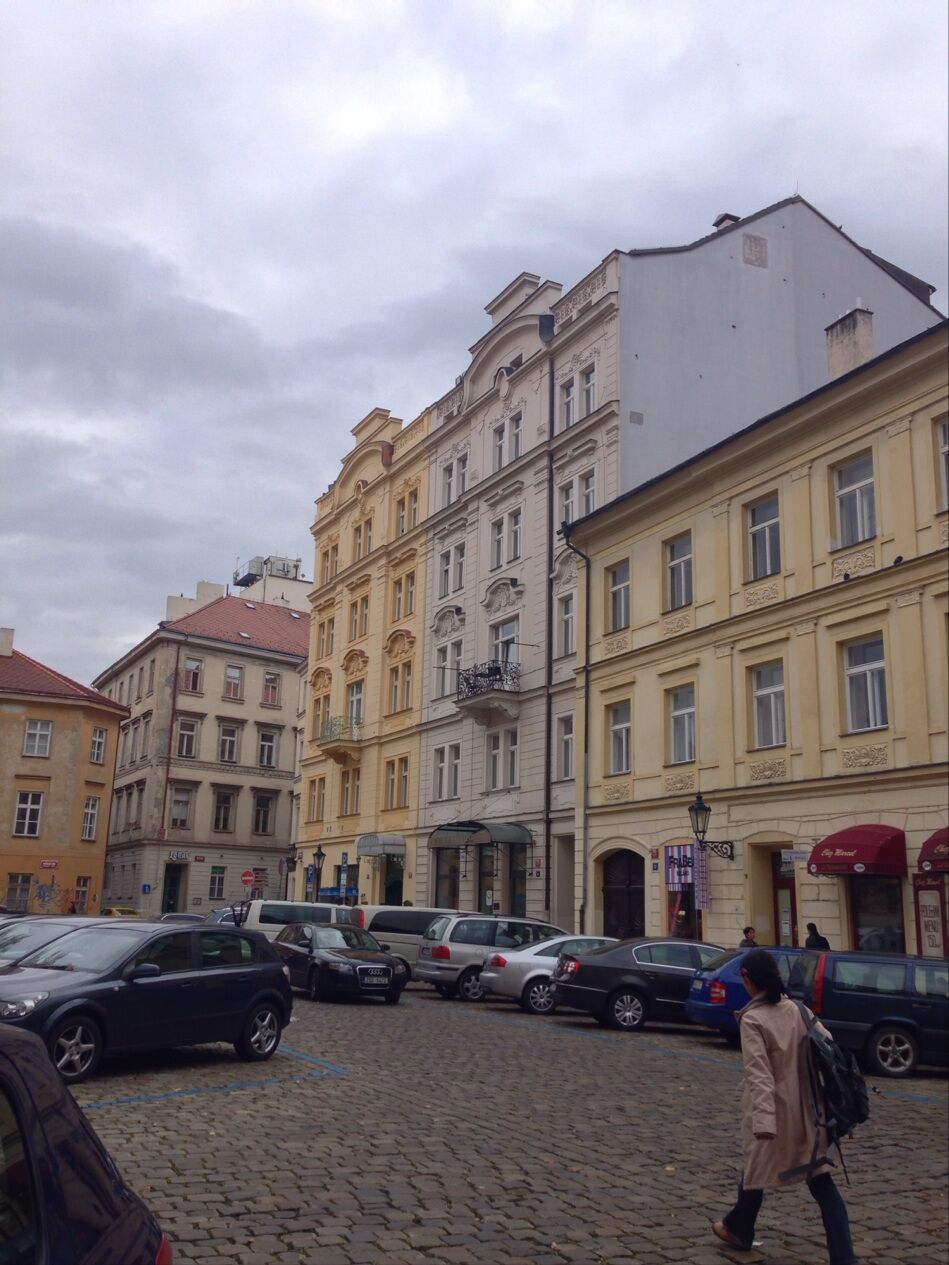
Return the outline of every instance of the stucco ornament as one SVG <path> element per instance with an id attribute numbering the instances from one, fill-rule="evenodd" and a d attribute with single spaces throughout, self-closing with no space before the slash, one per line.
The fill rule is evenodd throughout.
<path id="1" fill-rule="evenodd" d="M 603 647 L 604 653 L 609 655 L 621 653 L 629 649 L 629 640 L 628 636 L 624 635 L 607 638 L 603 643 Z"/>
<path id="2" fill-rule="evenodd" d="M 464 628 L 465 619 L 464 612 L 453 607 L 449 607 L 441 610 L 437 613 L 431 626 L 436 638 L 441 639 Z"/>
<path id="3" fill-rule="evenodd" d="M 673 615 L 663 619 L 662 630 L 665 635 L 673 635 L 691 629 L 692 625 L 692 617 L 691 613 L 687 612 L 681 614 Z"/>
<path id="4" fill-rule="evenodd" d="M 344 675 L 349 679 L 364 674 L 368 665 L 368 656 L 363 652 L 359 650 L 352 650 L 345 657 L 342 664 Z"/>
<path id="5" fill-rule="evenodd" d="M 603 800 L 609 802 L 617 802 L 630 800 L 631 790 L 629 783 L 609 783 L 603 787 Z"/>
<path id="6" fill-rule="evenodd" d="M 554 308 L 555 323 L 559 324 L 571 317 L 574 313 L 601 290 L 605 289 L 607 281 L 606 269 L 603 269 L 575 292 Z"/>
<path id="7" fill-rule="evenodd" d="M 773 582 L 768 584 L 758 586 L 745 591 L 744 599 L 746 608 L 754 608 L 779 600 L 780 594 L 779 583 Z"/>
<path id="8" fill-rule="evenodd" d="M 667 775 L 665 779 L 665 788 L 668 793 L 677 792 L 690 791 L 695 788 L 695 776 L 694 772 Z"/>
<path id="9" fill-rule="evenodd" d="M 575 587 L 577 578 L 576 556 L 571 552 L 567 551 L 562 554 L 555 564 L 554 573 L 554 586 L 558 592 Z"/>
<path id="10" fill-rule="evenodd" d="M 939 538 L 942 545 L 949 544 L 949 520 L 943 519 L 939 525 Z"/>
<path id="11" fill-rule="evenodd" d="M 403 630 L 399 630 L 391 635 L 386 645 L 386 655 L 389 660 L 398 661 L 411 655 L 414 651 L 416 638 L 411 634 Z"/>
<path id="12" fill-rule="evenodd" d="M 518 605 L 523 595 L 523 589 L 516 580 L 504 578 L 494 582 L 488 589 L 482 603 L 488 613 L 495 614 L 501 611 Z"/>
<path id="13" fill-rule="evenodd" d="M 787 767 L 785 759 L 776 759 L 766 761 L 752 762 L 749 767 L 751 782 L 757 782 L 776 780 L 782 780 L 787 778 Z"/>
<path id="14" fill-rule="evenodd" d="M 844 574 L 852 576 L 870 573 L 876 569 L 875 550 L 872 546 L 848 555 L 838 556 L 833 559 L 832 568 L 832 577 L 835 581 L 843 578 Z"/>
<path id="15" fill-rule="evenodd" d="M 845 769 L 860 769 L 886 766 L 888 762 L 888 747 L 884 744 L 845 748 L 842 754 L 842 764 Z"/>
<path id="16" fill-rule="evenodd" d="M 311 684 L 315 691 L 321 693 L 330 689 L 332 681 L 332 674 L 327 668 L 318 668 L 313 673 L 311 677 Z"/>

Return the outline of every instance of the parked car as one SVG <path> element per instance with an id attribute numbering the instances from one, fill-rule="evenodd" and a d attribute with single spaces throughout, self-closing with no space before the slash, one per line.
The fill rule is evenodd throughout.
<path id="1" fill-rule="evenodd" d="M 689 1019 L 696 1024 L 718 1030 L 734 1045 L 740 1040 L 736 1012 L 749 1002 L 750 998 L 741 978 L 741 967 L 749 950 L 732 949 L 723 952 L 697 971 L 692 981 L 686 1005 L 686 1012 Z M 800 948 L 781 946 L 762 946 L 776 960 L 782 980 L 787 984 L 795 961 L 805 951 Z"/>
<path id="2" fill-rule="evenodd" d="M 949 1066 L 949 960 L 897 954 L 834 950 L 827 952 L 805 952 L 794 965 L 788 985 L 789 995 L 803 1000 L 842 1045 L 852 1050 L 872 1071 L 884 1076 L 903 1077 L 911 1075 L 920 1063 L 941 1066 Z"/>
<path id="3" fill-rule="evenodd" d="M 722 946 L 695 941 L 639 937 L 594 950 L 581 956 L 561 957 L 553 979 L 553 996 L 556 1005 L 588 1012 L 602 1024 L 628 1032 L 640 1030 L 648 1019 L 662 1019 L 683 1022 L 687 1019 L 685 1006 L 695 971 L 722 953 Z"/>
<path id="4" fill-rule="evenodd" d="M 397 1004 L 409 977 L 404 963 L 387 951 L 389 946 L 378 942 L 373 936 L 357 926 L 297 923 L 284 926 L 274 943 L 274 948 L 288 968 L 291 985 L 305 990 L 310 1000 L 332 997 L 382 997 L 387 1004 Z"/>
<path id="5" fill-rule="evenodd" d="M 479 1001 L 484 995 L 479 979 L 481 968 L 491 949 L 511 949 L 567 934 L 562 928 L 526 918 L 461 914 L 457 915 L 441 915 L 433 921 L 423 935 L 414 974 L 415 978 L 434 985 L 443 997 L 457 997 L 465 1001 Z"/>
<path id="6" fill-rule="evenodd" d="M 0 1021 L 40 1034 L 61 1077 L 71 1084 L 92 1075 L 104 1054 L 213 1042 L 232 1042 L 240 1058 L 252 1061 L 267 1059 L 275 1052 L 292 1010 L 292 995 L 285 967 L 264 937 L 240 928 L 172 927 L 156 922 L 96 922 L 54 940 L 0 973 Z"/>
<path id="7" fill-rule="evenodd" d="M 100 916 L 110 917 L 139 918 L 143 915 L 139 911 L 131 907 L 123 906 L 112 906 L 101 909 Z"/>
<path id="8" fill-rule="evenodd" d="M 406 906 L 366 906 L 355 906 L 352 910 L 356 924 L 373 934 L 386 940 L 390 946 L 390 951 L 404 963 L 410 980 L 417 960 L 419 948 L 423 935 L 436 917 L 442 914 L 454 915 L 461 911 L 452 909 Z"/>
<path id="9" fill-rule="evenodd" d="M 0 967 L 12 964 L 43 946 L 80 927 L 91 925 L 94 920 L 81 916 L 70 917 L 28 918 L 0 925 Z"/>
<path id="10" fill-rule="evenodd" d="M 172 1250 L 159 1225 L 140 1198 L 124 1182 L 107 1151 L 55 1071 L 39 1038 L 31 1033 L 0 1024 L 0 1189 L 3 1198 L 0 1219 L 0 1259 L 8 1265 L 32 1265 L 41 1261 L 67 1265 L 172 1265 Z"/>
<path id="11" fill-rule="evenodd" d="M 207 921 L 206 916 L 202 914 L 182 912 L 171 912 L 161 915 L 159 921 L 164 922 L 203 922 Z"/>
<path id="12" fill-rule="evenodd" d="M 551 991 L 551 979 L 561 954 L 575 956 L 605 945 L 617 943 L 613 938 L 589 936 L 561 935 L 541 942 L 512 949 L 496 950 L 487 957 L 479 977 L 480 984 L 488 996 L 514 998 L 528 1014 L 548 1014 L 553 1012 L 555 1005 Z"/>
<path id="13" fill-rule="evenodd" d="M 275 940 L 284 926 L 293 923 L 338 923 L 355 924 L 352 908 L 328 903 L 283 901 L 255 899 L 241 905 L 237 904 L 213 911 L 206 917 L 206 921 L 234 925 L 236 909 L 241 916 L 240 926 L 262 933 L 268 940 Z"/>

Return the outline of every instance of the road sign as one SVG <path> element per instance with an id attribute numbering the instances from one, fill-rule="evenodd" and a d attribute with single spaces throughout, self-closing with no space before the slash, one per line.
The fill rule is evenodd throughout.
<path id="1" fill-rule="evenodd" d="M 141 889 L 143 894 L 150 894 L 152 889 L 151 885 L 146 883 L 147 884 L 143 884 Z"/>
<path id="2" fill-rule="evenodd" d="M 244 886 L 249 887 L 253 886 L 254 882 L 254 872 L 250 869 L 242 871 L 241 878 L 241 882 Z"/>
<path id="3" fill-rule="evenodd" d="M 306 871 L 308 881 L 312 882 L 314 880 L 316 871 L 314 864 L 308 864 Z"/>

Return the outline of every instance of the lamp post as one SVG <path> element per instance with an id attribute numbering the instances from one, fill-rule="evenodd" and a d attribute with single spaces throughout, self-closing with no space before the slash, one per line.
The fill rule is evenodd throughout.
<path id="1" fill-rule="evenodd" d="M 285 860 L 286 877 L 287 875 L 285 894 L 286 899 L 289 899 L 291 877 L 295 872 L 297 864 L 297 859 L 295 846 L 292 842 L 289 847 Z"/>
<path id="2" fill-rule="evenodd" d="M 734 842 L 730 840 L 720 841 L 707 841 L 705 837 L 707 832 L 712 809 L 704 800 L 699 791 L 688 810 L 692 832 L 697 846 L 702 851 L 707 851 L 730 861 L 734 861 Z"/>
<path id="3" fill-rule="evenodd" d="M 326 854 L 321 845 L 318 844 L 313 857 L 313 861 L 315 868 L 315 880 L 314 899 L 318 902 L 321 885 L 322 872 Z"/>

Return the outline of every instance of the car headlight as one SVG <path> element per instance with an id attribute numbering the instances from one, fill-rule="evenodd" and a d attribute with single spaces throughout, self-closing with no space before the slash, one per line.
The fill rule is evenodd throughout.
<path id="1" fill-rule="evenodd" d="M 48 992 L 37 992 L 21 998 L 0 1002 L 0 1019 L 4 1019 L 27 1016 L 35 1007 L 38 1003 L 49 996 Z"/>
<path id="2" fill-rule="evenodd" d="M 339 962 L 330 962 L 325 965 L 328 970 L 344 974 L 352 974 L 354 969 L 351 965 Z"/>

